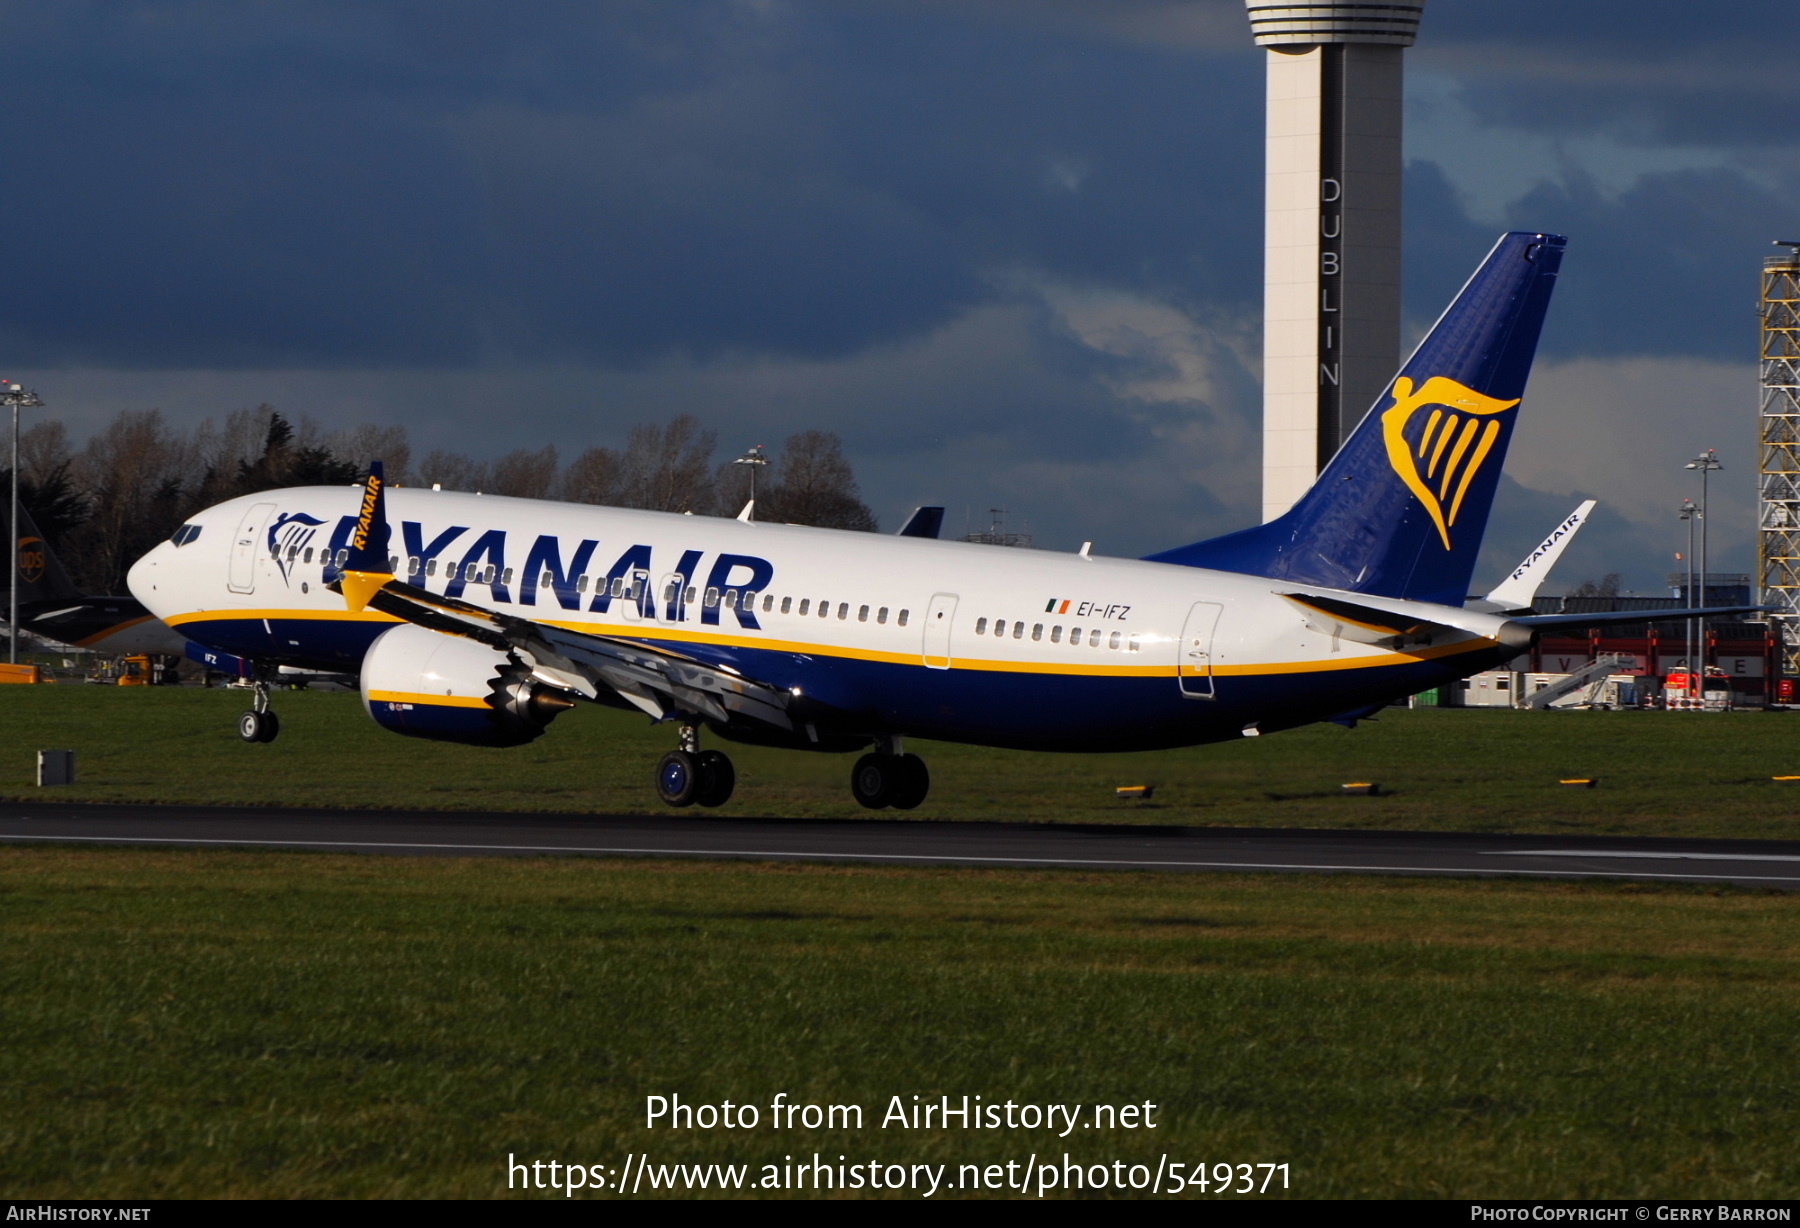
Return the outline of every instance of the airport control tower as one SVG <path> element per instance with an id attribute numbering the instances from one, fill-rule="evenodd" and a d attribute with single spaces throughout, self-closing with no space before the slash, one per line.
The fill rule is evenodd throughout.
<path id="1" fill-rule="evenodd" d="M 1281 514 L 1300 497 L 1392 377 L 1399 363 L 1403 53 L 1414 40 L 1425 0 L 1283 4 L 1246 0 L 1252 34 L 1267 56 L 1264 363 L 1263 509 L 1265 521 Z"/>

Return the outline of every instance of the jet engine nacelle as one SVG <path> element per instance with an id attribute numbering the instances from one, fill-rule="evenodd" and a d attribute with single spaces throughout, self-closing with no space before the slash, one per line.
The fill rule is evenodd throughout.
<path id="1" fill-rule="evenodd" d="M 367 650 L 361 670 L 361 688 L 366 710 L 377 723 L 394 732 L 410 736 L 482 746 L 516 746 L 538 738 L 558 713 L 574 705 L 564 693 L 532 680 L 529 669 L 514 656 L 461 636 L 442 634 L 404 623 L 380 635 Z"/>

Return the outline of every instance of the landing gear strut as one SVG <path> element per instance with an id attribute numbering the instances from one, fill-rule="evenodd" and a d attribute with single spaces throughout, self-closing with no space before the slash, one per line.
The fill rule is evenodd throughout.
<path id="1" fill-rule="evenodd" d="M 659 797 L 670 806 L 683 807 L 695 804 L 710 808 L 722 805 L 731 797 L 735 786 L 735 769 L 730 759 L 720 751 L 700 750 L 697 725 L 685 724 L 680 729 L 681 748 L 665 754 L 656 768 L 656 786 Z"/>
<path id="2" fill-rule="evenodd" d="M 894 808 L 909 811 L 922 803 L 929 791 L 929 773 L 923 761 L 917 756 L 903 752 L 899 737 L 881 739 L 879 751 L 861 757 L 854 766 L 851 777 L 852 792 L 858 802 L 868 809 Z"/>
<path id="3" fill-rule="evenodd" d="M 268 743 L 274 741 L 279 732 L 279 719 L 270 706 L 270 688 L 268 683 L 259 679 L 253 684 L 254 696 L 252 709 L 245 712 L 238 718 L 238 731 L 241 738 L 248 743 Z"/>

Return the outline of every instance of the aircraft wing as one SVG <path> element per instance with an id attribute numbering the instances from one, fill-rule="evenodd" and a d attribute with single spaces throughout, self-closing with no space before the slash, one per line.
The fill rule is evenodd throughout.
<path id="1" fill-rule="evenodd" d="M 521 657 L 538 681 L 595 699 L 604 686 L 658 720 L 680 711 L 724 724 L 744 716 L 785 730 L 794 728 L 786 710 L 789 693 L 696 658 L 622 638 L 582 632 L 488 610 L 468 602 L 439 595 L 392 578 L 369 597 L 367 607 L 440 633 L 464 636 Z"/>
<path id="2" fill-rule="evenodd" d="M 623 638 L 582 632 L 493 611 L 405 583 L 392 574 L 387 549 L 382 467 L 379 461 L 371 465 L 360 515 L 351 535 L 348 557 L 333 585 L 353 612 L 367 607 L 439 633 L 469 638 L 522 659 L 540 682 L 595 699 L 603 686 L 658 720 L 681 712 L 723 724 L 742 716 L 789 731 L 794 727 L 787 711 L 789 692 L 692 657 Z"/>

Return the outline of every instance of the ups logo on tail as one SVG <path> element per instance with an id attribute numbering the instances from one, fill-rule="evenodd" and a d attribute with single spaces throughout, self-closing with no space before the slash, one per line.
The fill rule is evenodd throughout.
<path id="1" fill-rule="evenodd" d="M 1466 494 L 1499 437 L 1502 425 L 1497 416 L 1519 404 L 1519 399 L 1503 401 L 1483 395 L 1452 379 L 1432 376 L 1415 390 L 1410 376 L 1395 380 L 1392 405 L 1382 413 L 1383 435 L 1391 467 L 1431 515 L 1446 550 L 1452 549 L 1449 527 L 1454 525 Z M 1431 411 L 1420 419 L 1419 411 L 1428 407 Z M 1408 428 L 1422 422 L 1416 431 Z"/>
<path id="2" fill-rule="evenodd" d="M 41 538 L 34 537 L 21 537 L 17 543 L 19 575 L 25 583 L 34 584 L 41 580 L 45 572 L 47 564 L 47 548 Z"/>

